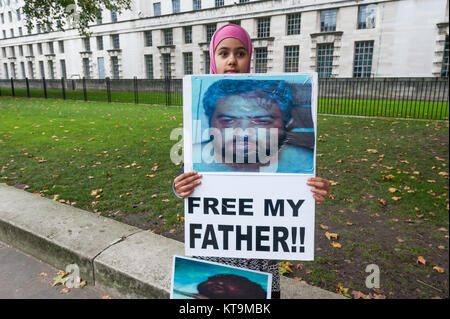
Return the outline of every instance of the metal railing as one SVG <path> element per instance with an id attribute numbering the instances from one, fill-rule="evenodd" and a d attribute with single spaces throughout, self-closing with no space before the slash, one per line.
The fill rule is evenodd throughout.
<path id="1" fill-rule="evenodd" d="M 416 118 L 426 119 L 449 120 L 449 78 L 320 78 L 319 82 L 318 99 L 318 112 L 322 114 L 337 114 L 344 115 Z M 0 96 L 15 96 L 71 99 L 89 101 L 120 102 L 142 104 L 176 105 L 181 106 L 183 102 L 182 79 L 175 79 L 167 77 L 163 79 L 134 79 L 63 79 L 20 79 L 0 80 Z"/>

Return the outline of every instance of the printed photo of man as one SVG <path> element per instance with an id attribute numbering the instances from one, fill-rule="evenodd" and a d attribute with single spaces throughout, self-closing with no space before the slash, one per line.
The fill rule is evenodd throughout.
<path id="1" fill-rule="evenodd" d="M 231 79 L 221 79 L 210 85 L 204 94 L 202 100 L 203 109 L 207 120 L 207 129 L 202 132 L 202 143 L 197 143 L 193 145 L 194 170 L 201 172 L 256 172 L 279 173 L 314 173 L 314 130 L 311 122 L 307 128 L 296 126 L 303 121 L 297 117 L 310 116 L 310 107 L 302 109 L 297 97 L 302 94 L 296 91 L 297 86 L 289 85 L 285 80 Z M 297 138 L 303 132 L 313 133 L 306 138 Z"/>

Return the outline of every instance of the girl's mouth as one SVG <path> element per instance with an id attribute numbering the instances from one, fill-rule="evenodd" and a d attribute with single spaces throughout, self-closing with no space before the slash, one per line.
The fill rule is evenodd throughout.
<path id="1" fill-rule="evenodd" d="M 225 71 L 225 73 L 237 73 L 237 71 L 235 70 L 229 70 Z"/>

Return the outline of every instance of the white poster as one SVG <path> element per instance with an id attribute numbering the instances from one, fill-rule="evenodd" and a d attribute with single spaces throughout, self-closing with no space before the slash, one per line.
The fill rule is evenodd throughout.
<path id="1" fill-rule="evenodd" d="M 279 75 L 257 74 L 188 76 L 184 78 L 183 88 L 184 104 L 184 161 L 185 173 L 194 170 L 202 175 L 201 183 L 185 201 L 185 239 L 186 255 L 249 258 L 303 260 L 314 260 L 314 225 L 315 203 L 311 189 L 306 183 L 307 179 L 315 176 L 315 160 L 317 104 L 317 74 L 292 74 Z"/>

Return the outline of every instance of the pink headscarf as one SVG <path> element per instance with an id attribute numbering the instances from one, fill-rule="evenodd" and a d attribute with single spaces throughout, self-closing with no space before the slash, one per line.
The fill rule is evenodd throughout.
<path id="1" fill-rule="evenodd" d="M 243 43 L 246 48 L 248 52 L 248 58 L 249 60 L 247 73 L 251 72 L 250 71 L 250 64 L 252 53 L 252 45 L 250 37 L 246 30 L 239 26 L 234 24 L 228 24 L 224 26 L 215 31 L 215 32 L 211 39 L 209 50 L 210 58 L 210 74 L 215 74 L 217 73 L 216 69 L 214 56 L 215 50 L 217 46 L 223 39 L 228 38 L 234 38 L 239 40 Z"/>

